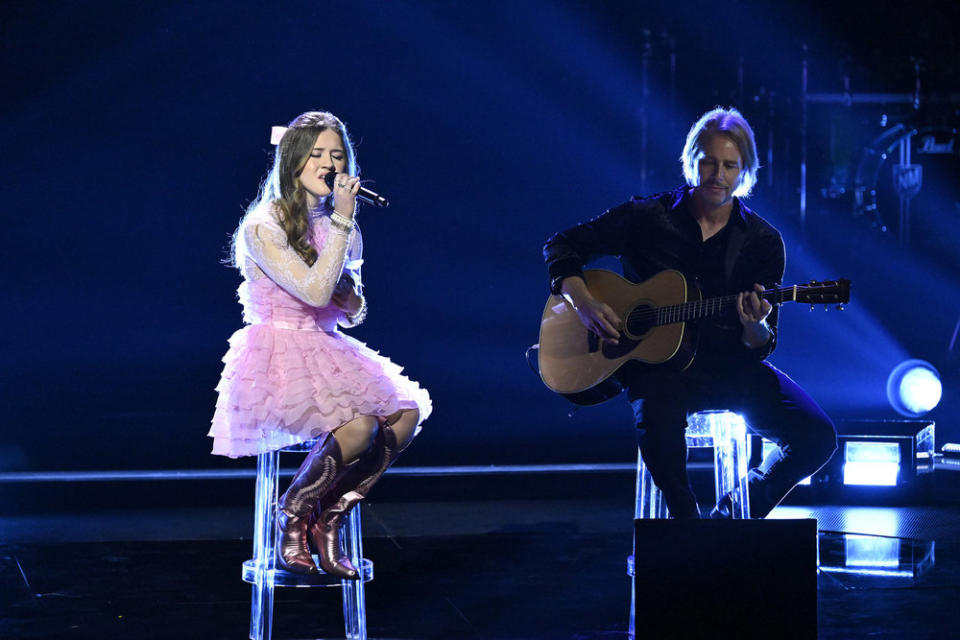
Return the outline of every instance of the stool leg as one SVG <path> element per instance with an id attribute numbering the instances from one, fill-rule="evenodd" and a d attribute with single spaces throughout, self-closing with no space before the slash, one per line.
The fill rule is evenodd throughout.
<path id="1" fill-rule="evenodd" d="M 638 451 L 636 497 L 635 518 L 645 519 L 652 518 L 669 518 L 669 512 L 661 492 L 655 484 L 651 475 Z"/>
<path id="2" fill-rule="evenodd" d="M 347 640 L 367 640 L 365 611 L 364 576 L 360 506 L 359 504 L 347 513 L 341 526 L 341 537 L 344 543 L 344 551 L 351 562 L 358 570 L 360 575 L 358 580 L 345 579 L 341 581 L 343 596 L 343 606 L 345 626 L 345 633 Z"/>
<path id="3" fill-rule="evenodd" d="M 628 639 L 633 640 L 635 637 L 635 622 L 636 610 L 635 603 L 636 597 L 635 580 L 636 566 L 635 559 L 637 551 L 636 546 L 636 530 L 634 526 L 633 539 L 633 553 L 628 559 L 628 575 L 630 579 L 631 592 L 630 599 L 630 608 L 628 626 Z"/>
<path id="4" fill-rule="evenodd" d="M 751 516 L 750 511 L 748 473 L 750 455 L 748 452 L 746 427 L 742 419 L 738 416 L 737 423 L 734 427 L 736 431 L 734 435 L 735 473 L 733 492 L 738 496 L 735 502 L 739 505 L 735 510 L 735 517 L 748 520 Z"/>
<path id="5" fill-rule="evenodd" d="M 279 472 L 279 452 L 273 451 L 258 455 L 257 466 L 255 521 L 253 556 L 256 564 L 256 581 L 252 586 L 251 613 L 249 634 L 250 640 L 270 640 L 272 631 L 273 597 L 276 563 L 275 546 L 276 530 L 277 484 Z"/>
<path id="6" fill-rule="evenodd" d="M 714 462 L 716 497 L 717 504 L 725 496 L 729 496 L 731 503 L 731 517 L 737 519 L 746 519 L 750 517 L 747 475 L 747 465 L 748 461 L 745 424 L 740 416 L 731 412 L 719 412 L 708 415 L 714 446 Z"/>
<path id="7" fill-rule="evenodd" d="M 648 512 L 646 499 L 647 491 L 645 476 L 649 475 L 644 464 L 638 448 L 635 496 L 635 519 L 644 517 L 644 513 Z M 635 580 L 631 568 L 635 574 L 636 541 L 635 528 L 634 526 L 633 537 L 633 553 L 628 559 L 628 573 L 631 585 L 630 608 L 628 627 L 628 637 L 632 640 L 635 636 Z"/>

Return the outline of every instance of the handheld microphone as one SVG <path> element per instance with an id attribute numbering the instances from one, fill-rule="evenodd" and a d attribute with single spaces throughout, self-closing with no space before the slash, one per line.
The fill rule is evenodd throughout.
<path id="1" fill-rule="evenodd" d="M 381 208 L 389 206 L 388 199 L 372 191 L 361 185 L 356 197 L 361 201 Z M 337 174 L 331 171 L 325 175 L 324 180 L 328 187 L 332 191 L 334 187 L 334 183 Z"/>

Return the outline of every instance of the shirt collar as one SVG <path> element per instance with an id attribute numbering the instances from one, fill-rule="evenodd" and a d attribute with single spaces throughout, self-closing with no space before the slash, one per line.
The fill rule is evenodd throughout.
<path id="1" fill-rule="evenodd" d="M 681 205 L 690 210 L 691 204 L 691 199 L 688 186 L 683 186 L 675 191 L 671 208 L 672 211 L 676 212 L 680 209 Z M 730 221 L 744 228 L 748 227 L 744 206 L 738 197 L 733 197 L 733 206 L 730 217 Z"/>

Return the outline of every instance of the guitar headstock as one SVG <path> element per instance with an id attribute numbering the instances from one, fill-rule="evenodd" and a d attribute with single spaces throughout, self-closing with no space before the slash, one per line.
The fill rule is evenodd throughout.
<path id="1" fill-rule="evenodd" d="M 811 281 L 806 285 L 797 285 L 795 291 L 795 300 L 800 303 L 815 304 L 836 304 L 841 305 L 849 302 L 850 294 L 850 282 L 847 278 L 828 281 Z"/>

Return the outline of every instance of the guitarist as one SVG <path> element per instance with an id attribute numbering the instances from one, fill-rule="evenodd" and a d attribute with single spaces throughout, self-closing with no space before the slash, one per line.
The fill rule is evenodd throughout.
<path id="1" fill-rule="evenodd" d="M 741 202 L 754 186 L 759 163 L 752 129 L 737 110 L 717 108 L 704 114 L 689 131 L 681 157 L 686 184 L 677 190 L 645 198 L 635 197 L 595 218 L 552 236 L 543 247 L 552 293 L 564 296 L 585 326 L 606 342 L 617 345 L 623 321 L 610 307 L 592 296 L 583 279 L 583 266 L 601 256 L 619 256 L 626 278 L 638 283 L 665 269 L 676 269 L 701 288 L 705 297 L 736 294 L 736 316 L 699 322 L 697 355 L 686 371 L 656 369 L 635 361 L 627 362 L 616 374 L 634 410 L 640 452 L 673 517 L 691 519 L 701 516 L 687 477 L 685 431 L 687 415 L 703 409 L 728 409 L 741 413 L 751 430 L 779 445 L 749 474 L 750 516 L 763 519 L 799 481 L 822 468 L 836 448 L 836 430 L 827 415 L 792 379 L 765 360 L 777 345 L 777 309 L 757 294 L 781 283 L 784 271 L 784 247 L 780 232 Z M 710 512 L 710 517 L 731 517 L 728 496 Z"/>

